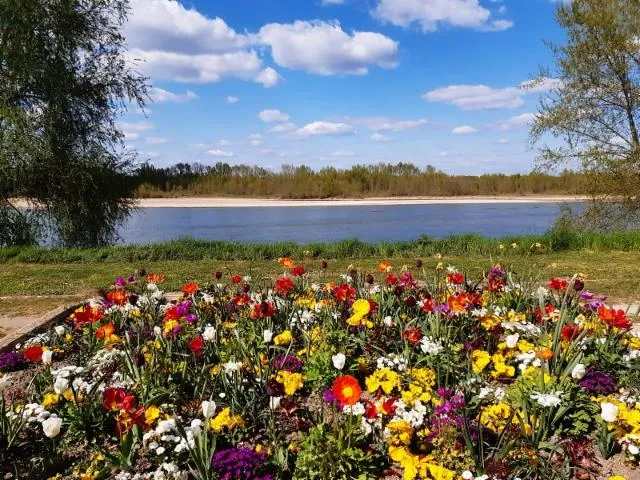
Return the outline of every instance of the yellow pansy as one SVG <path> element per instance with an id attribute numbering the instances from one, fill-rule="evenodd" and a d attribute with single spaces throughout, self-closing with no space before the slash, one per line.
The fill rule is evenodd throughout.
<path id="1" fill-rule="evenodd" d="M 274 338 L 274 343 L 277 345 L 289 345 L 293 339 L 291 331 L 287 330 L 286 330 Z"/>
<path id="2" fill-rule="evenodd" d="M 57 404 L 59 400 L 59 396 L 57 394 L 53 393 L 46 393 L 44 397 L 42 403 L 42 407 L 46 409 L 51 406 Z"/>
<path id="3" fill-rule="evenodd" d="M 483 371 L 490 362 L 491 360 L 490 354 L 488 352 L 481 350 L 474 350 L 471 357 L 472 363 L 472 368 L 475 373 L 479 373 Z"/>
<path id="4" fill-rule="evenodd" d="M 286 396 L 291 396 L 293 395 L 304 386 L 304 379 L 301 373 L 294 373 L 282 370 L 277 373 L 276 381 L 282 384 L 284 388 Z"/>
<path id="5" fill-rule="evenodd" d="M 158 407 L 156 406 L 149 406 L 145 411 L 145 423 L 148 425 L 152 425 L 160 415 L 160 411 Z"/>
<path id="6" fill-rule="evenodd" d="M 400 386 L 401 380 L 399 374 L 387 368 L 384 369 L 376 370 L 372 375 L 366 378 L 365 383 L 369 392 L 373 393 L 377 392 L 380 388 L 387 394 L 391 393 L 393 389 Z"/>
<path id="7" fill-rule="evenodd" d="M 231 430 L 237 426 L 242 427 L 244 424 L 242 417 L 238 415 L 231 415 L 230 408 L 227 407 L 220 412 L 217 416 L 209 421 L 209 425 L 212 430 L 217 433 L 222 431 L 225 427 L 226 429 Z"/>

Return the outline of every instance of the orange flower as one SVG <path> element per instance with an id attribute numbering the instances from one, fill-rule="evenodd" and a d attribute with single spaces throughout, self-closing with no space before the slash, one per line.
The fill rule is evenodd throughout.
<path id="1" fill-rule="evenodd" d="M 96 338 L 100 339 L 104 339 L 105 345 L 111 343 L 117 343 L 120 339 L 116 334 L 116 328 L 114 324 L 110 322 L 97 329 L 95 334 Z"/>
<path id="2" fill-rule="evenodd" d="M 283 265 L 283 266 L 287 268 L 291 268 L 294 264 L 295 263 L 293 259 L 289 257 L 283 257 L 278 259 L 279 263 Z"/>
<path id="3" fill-rule="evenodd" d="M 195 293 L 199 288 L 198 284 L 196 283 L 187 283 L 183 288 L 183 293 L 188 295 L 191 294 Z"/>
<path id="4" fill-rule="evenodd" d="M 162 284 L 165 280 L 165 275 L 152 273 L 149 273 L 146 278 L 148 283 Z"/>
<path id="5" fill-rule="evenodd" d="M 536 357 L 542 360 L 548 361 L 554 358 L 554 353 L 552 350 L 548 349 L 545 349 L 541 350 L 536 353 Z"/>
<path id="6" fill-rule="evenodd" d="M 127 303 L 128 299 L 128 297 L 125 291 L 123 290 L 117 290 L 115 291 L 109 292 L 107 295 L 107 299 L 116 305 L 123 306 Z"/>
<path id="7" fill-rule="evenodd" d="M 356 378 L 350 375 L 343 375 L 335 379 L 332 388 L 332 392 L 334 396 L 340 403 L 341 407 L 353 405 L 357 403 L 362 392 L 361 388 Z"/>
<path id="8" fill-rule="evenodd" d="M 383 272 L 387 272 L 391 270 L 391 265 L 389 261 L 388 260 L 384 260 L 378 264 L 378 271 Z"/>

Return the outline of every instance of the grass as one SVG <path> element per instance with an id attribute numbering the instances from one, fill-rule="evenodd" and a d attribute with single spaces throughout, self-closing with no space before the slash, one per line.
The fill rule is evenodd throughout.
<path id="1" fill-rule="evenodd" d="M 334 280 L 352 264 L 362 272 L 375 272 L 378 262 L 384 258 L 390 258 L 397 271 L 402 265 L 413 265 L 417 258 L 423 259 L 426 270 L 434 268 L 438 262 L 455 265 L 474 276 L 478 276 L 497 263 L 526 275 L 535 275 L 544 280 L 552 276 L 569 276 L 579 272 L 587 276 L 589 288 L 610 297 L 614 301 L 631 303 L 640 299 L 640 231 L 627 231 L 600 233 L 571 231 L 558 229 L 541 236 L 506 237 L 498 240 L 474 235 L 459 235 L 436 240 L 424 237 L 414 242 L 368 243 L 352 240 L 326 244 L 321 243 L 302 245 L 293 243 L 247 244 L 199 241 L 186 239 L 162 244 L 121 246 L 87 249 L 73 249 L 30 247 L 0 248 L 0 315 L 36 314 L 91 296 L 99 288 L 107 288 L 117 275 L 127 275 L 139 268 L 166 274 L 166 290 L 179 290 L 184 282 L 195 281 L 203 284 L 212 281 L 216 271 L 261 277 L 274 277 L 283 271 L 276 259 L 289 256 L 305 264 L 312 277 L 318 279 L 324 274 Z M 327 272 L 320 270 L 320 259 L 330 260 Z M 511 243 L 518 243 L 518 248 L 511 248 Z"/>
<path id="2" fill-rule="evenodd" d="M 534 253 L 555 253 L 584 250 L 605 251 L 640 251 L 640 231 L 580 232 L 564 229 L 555 229 L 543 235 L 535 236 L 512 236 L 494 239 L 472 234 L 451 236 L 440 239 L 434 239 L 424 236 L 412 242 L 392 242 L 368 243 L 357 240 L 348 240 L 332 243 L 297 244 L 292 242 L 261 244 L 185 239 L 158 244 L 132 245 L 82 249 L 77 248 L 9 247 L 0 249 L 0 263 L 10 262 L 44 264 L 55 263 L 127 263 L 156 262 L 173 260 L 186 261 L 197 261 L 208 260 L 227 261 L 244 260 L 248 261 L 272 260 L 285 256 L 296 258 L 308 257 L 330 259 L 343 259 L 397 257 L 426 257 L 440 253 L 455 256 L 477 255 L 494 256 L 507 254 L 511 257 L 524 256 L 532 254 L 531 245 L 541 244 L 533 249 Z M 516 249 L 509 249 L 512 242 L 520 246 Z"/>

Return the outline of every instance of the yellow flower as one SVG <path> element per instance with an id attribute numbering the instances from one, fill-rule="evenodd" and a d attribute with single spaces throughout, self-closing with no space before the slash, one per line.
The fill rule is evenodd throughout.
<path id="1" fill-rule="evenodd" d="M 304 386 L 304 379 L 301 373 L 294 373 L 282 370 L 277 373 L 276 381 L 280 383 L 284 386 L 285 393 L 288 397 L 293 395 Z"/>
<path id="2" fill-rule="evenodd" d="M 388 423 L 385 432 L 387 436 L 386 440 L 388 444 L 397 446 L 400 445 L 408 445 L 411 443 L 413 435 L 413 428 L 409 423 L 403 420 L 393 420 Z"/>
<path id="3" fill-rule="evenodd" d="M 434 480 L 454 480 L 455 476 L 455 472 L 436 464 L 429 464 L 428 467 L 429 473 Z"/>
<path id="4" fill-rule="evenodd" d="M 365 325 L 369 328 L 373 327 L 373 322 L 367 321 L 363 322 L 364 317 L 366 317 L 370 312 L 370 304 L 368 300 L 364 299 L 358 299 L 352 306 L 353 315 L 348 319 L 347 318 L 347 323 L 352 326 L 358 326 Z"/>
<path id="5" fill-rule="evenodd" d="M 238 415 L 231 415 L 230 408 L 227 407 L 220 412 L 217 416 L 209 421 L 209 425 L 212 430 L 217 433 L 221 432 L 225 428 L 231 430 L 237 426 L 242 427 L 244 424 L 242 417 Z"/>
<path id="6" fill-rule="evenodd" d="M 619 475 L 609 476 L 608 480 L 626 480 L 626 478 L 622 476 Z"/>
<path id="7" fill-rule="evenodd" d="M 370 393 L 376 393 L 380 387 L 387 394 L 391 393 L 393 389 L 400 386 L 401 380 L 400 376 L 395 372 L 387 368 L 384 369 L 376 370 L 371 376 L 367 377 L 365 381 L 367 388 Z"/>
<path id="8" fill-rule="evenodd" d="M 152 425 L 159 416 L 160 415 L 160 411 L 158 407 L 154 406 L 149 406 L 145 411 L 145 423 L 148 425 Z"/>
<path id="9" fill-rule="evenodd" d="M 504 356 L 497 353 L 492 356 L 492 360 L 494 365 L 494 370 L 490 373 L 494 378 L 505 377 L 513 377 L 515 374 L 515 368 L 512 366 L 506 364 Z"/>
<path id="10" fill-rule="evenodd" d="M 43 399 L 42 406 L 42 407 L 46 409 L 51 406 L 57 404 L 59 400 L 59 396 L 57 394 L 53 393 L 46 393 Z"/>
<path id="11" fill-rule="evenodd" d="M 293 337 L 291 331 L 287 330 L 286 330 L 274 338 L 274 343 L 277 345 L 289 345 L 291 342 Z"/>
<path id="12" fill-rule="evenodd" d="M 476 350 L 472 352 L 472 368 L 475 373 L 479 373 L 483 371 L 486 366 L 490 363 L 490 356 L 488 352 L 481 350 Z"/>

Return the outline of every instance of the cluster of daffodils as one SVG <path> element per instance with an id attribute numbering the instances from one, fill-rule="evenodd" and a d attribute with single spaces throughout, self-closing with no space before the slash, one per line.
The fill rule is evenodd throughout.
<path id="1" fill-rule="evenodd" d="M 119 279 L 100 297 L 86 302 L 63 322 L 0 355 L 0 391 L 3 395 L 0 440 L 2 464 L 27 469 L 38 457 L 40 471 L 55 478 L 138 480 L 185 480 L 193 478 L 267 480 L 286 479 L 507 480 L 537 478 L 595 478 L 601 474 L 591 461 L 599 448 L 601 456 L 623 455 L 631 468 L 640 463 L 640 340 L 627 313 L 608 307 L 606 299 L 586 290 L 583 278 L 551 279 L 542 286 L 528 287 L 497 265 L 484 278 L 470 278 L 454 267 L 439 266 L 432 272 L 381 262 L 376 272 L 361 272 L 352 267 L 333 282 L 288 258 L 281 258 L 283 273 L 272 281 L 219 273 L 212 285 L 185 284 L 180 296 L 165 297 L 164 275 L 140 273 Z M 566 455 L 550 455 L 554 443 Z"/>

